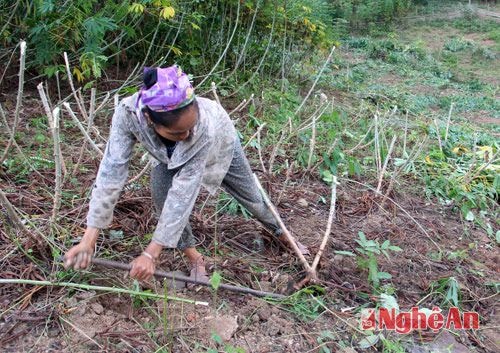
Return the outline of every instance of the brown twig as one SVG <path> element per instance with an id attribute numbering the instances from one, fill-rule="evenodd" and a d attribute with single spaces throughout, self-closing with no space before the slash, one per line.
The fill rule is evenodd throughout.
<path id="1" fill-rule="evenodd" d="M 380 172 L 376 193 L 379 193 L 381 188 L 384 175 L 387 168 L 388 162 L 392 153 L 394 147 L 395 141 L 396 143 L 397 136 L 393 136 L 389 149 L 382 168 L 380 171 Z"/>
<path id="2" fill-rule="evenodd" d="M 328 221 L 325 233 L 322 242 L 318 251 L 314 259 L 312 266 L 312 270 L 315 271 L 317 267 L 331 234 L 331 228 L 335 214 L 336 198 L 336 189 L 338 182 L 336 176 L 333 176 L 330 209 Z"/>
<path id="3" fill-rule="evenodd" d="M 53 210 L 51 218 L 51 224 L 55 223 L 57 218 L 57 214 L 61 205 L 62 183 L 61 153 L 60 143 L 59 126 L 59 122 L 60 108 L 56 107 L 53 111 L 53 121 L 52 132 L 54 149 L 53 153 L 55 162 L 55 186 L 54 201 Z"/>
<path id="4" fill-rule="evenodd" d="M 298 247 L 293 237 L 284 224 L 279 214 L 267 195 L 260 182 L 257 176 L 254 173 L 254 178 L 257 186 L 261 192 L 264 200 L 270 211 L 278 223 L 284 234 L 289 244 L 299 259 L 306 271 L 308 275 L 308 280 L 314 280 L 317 278 L 316 271 L 311 268 L 311 267 Z"/>
<path id="5" fill-rule="evenodd" d="M 211 82 L 211 88 L 212 94 L 213 94 L 216 101 L 220 106 L 221 104 L 221 103 L 217 93 L 217 88 L 215 82 Z"/>
<path id="6" fill-rule="evenodd" d="M 89 142 L 93 149 L 101 155 L 99 156 L 103 156 L 103 152 L 102 151 L 95 143 L 89 135 L 71 108 L 70 104 L 64 101 L 63 105 L 66 109 L 84 136 Z"/>
<path id="7" fill-rule="evenodd" d="M 42 104 L 44 108 L 49 124 L 51 131 L 53 131 L 54 127 L 54 118 L 52 109 L 50 108 L 50 104 L 48 99 L 42 82 L 37 86 L 37 88 L 42 101 Z M 59 156 L 59 160 L 61 163 L 61 167 L 64 172 L 64 174 L 66 174 L 66 170 L 64 162 L 64 159 L 62 155 L 62 151 L 59 146 L 58 152 Z"/>
<path id="8" fill-rule="evenodd" d="M 41 239 L 30 232 L 23 223 L 21 219 L 15 210 L 14 207 L 7 198 L 5 194 L 1 188 L 0 191 L 0 202 L 6 210 L 9 218 L 15 227 L 32 240 L 33 240 L 42 254 L 45 252 L 45 247 Z"/>
<path id="9" fill-rule="evenodd" d="M 26 42 L 21 40 L 20 47 L 20 59 L 19 80 L 19 84 L 17 97 L 15 110 L 14 117 L 14 121 L 12 129 L 12 133 L 2 156 L 0 159 L 0 166 L 4 162 L 6 158 L 11 147 L 15 140 L 15 133 L 19 122 L 19 118 L 22 100 L 24 85 L 25 57 L 26 59 Z"/>
<path id="10" fill-rule="evenodd" d="M 76 91 L 73 81 L 68 58 L 66 51 L 63 55 L 64 56 L 66 71 L 67 71 L 67 75 L 68 81 L 79 110 L 85 120 L 88 120 L 88 116 L 83 104 L 82 100 L 81 100 Z"/>

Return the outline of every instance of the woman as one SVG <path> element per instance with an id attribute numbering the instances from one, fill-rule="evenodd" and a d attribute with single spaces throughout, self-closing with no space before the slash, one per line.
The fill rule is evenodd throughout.
<path id="1" fill-rule="evenodd" d="M 131 277 L 141 280 L 149 279 L 155 271 L 155 263 L 164 247 L 181 249 L 191 264 L 191 276 L 196 279 L 207 280 L 204 257 L 194 248 L 195 242 L 189 222 L 189 217 L 202 184 L 212 195 L 220 185 L 247 209 L 275 235 L 282 240 L 281 231 L 265 204 L 252 176 L 251 169 L 242 149 L 232 122 L 223 108 L 212 100 L 195 96 L 193 88 L 187 75 L 177 65 L 166 68 L 145 69 L 144 85 L 139 92 L 122 100 L 114 112 L 109 138 L 92 193 L 87 218 L 87 227 L 81 242 L 69 250 L 65 256 L 65 268 L 84 269 L 90 264 L 99 230 L 111 224 L 113 210 L 128 176 L 128 165 L 135 142 L 140 141 L 154 159 L 151 180 L 152 197 L 156 208 L 160 215 L 152 240 L 143 253 L 132 262 Z M 306 254 L 307 249 L 300 245 Z"/>

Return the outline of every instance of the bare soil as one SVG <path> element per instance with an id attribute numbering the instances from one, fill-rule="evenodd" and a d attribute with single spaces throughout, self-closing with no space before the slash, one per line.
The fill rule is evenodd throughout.
<path id="1" fill-rule="evenodd" d="M 394 276 L 391 282 L 401 308 L 410 308 L 431 292 L 431 282 L 454 275 L 460 284 L 464 309 L 472 309 L 480 313 L 482 327 L 497 326 L 499 307 L 492 288 L 485 284 L 498 282 L 500 256 L 492 250 L 496 245 L 480 230 L 465 223 L 450 210 L 427 202 L 419 196 L 421 186 L 410 187 L 412 180 L 400 180 L 407 191 L 390 194 L 392 199 L 380 207 L 382 200 L 356 181 L 342 180 L 337 199 L 337 219 L 333 228 L 333 237 L 320 264 L 320 280 L 327 293 L 321 299 L 329 309 L 318 308 L 315 319 L 301 317 L 299 305 L 271 304 L 263 300 L 220 290 L 216 295 L 208 289 L 184 290 L 171 294 L 210 302 L 208 307 L 159 301 L 141 302 L 124 295 L 69 291 L 56 288 L 5 286 L 1 289 L 0 301 L 3 314 L 0 323 L 0 342 L 5 352 L 33 351 L 40 352 L 146 352 L 156 350 L 160 342 L 176 352 L 203 351 L 216 345 L 211 332 L 216 332 L 231 345 L 244 348 L 248 352 L 318 352 L 323 342 L 332 349 L 340 349 L 342 344 L 353 345 L 363 337 L 348 324 L 358 327 L 359 319 L 352 308 L 377 303 L 377 297 L 372 297 L 365 270 L 361 270 L 353 258 L 334 254 L 338 250 L 355 252 L 357 232 L 362 230 L 369 239 L 388 240 L 404 249 L 402 253 L 395 253 L 388 259 L 380 257 L 380 269 Z M 293 257 L 270 243 L 262 253 L 252 251 L 252 240 L 264 231 L 256 221 L 228 214 L 213 218 L 215 199 L 210 199 L 204 209 L 194 212 L 192 221 L 201 246 L 210 257 L 213 264 L 227 282 L 275 292 L 285 292 L 289 282 L 302 278 L 301 267 Z M 262 176 L 273 198 L 282 193 L 279 209 L 289 229 L 315 253 L 326 225 L 328 207 L 320 200 L 329 198 L 329 186 L 301 174 L 294 174 L 285 185 L 285 175 Z M 140 252 L 137 239 L 152 228 L 151 204 L 146 187 L 123 194 L 112 228 L 124 229 L 125 237 L 119 241 L 102 240 L 98 254 L 112 253 L 125 263 Z M 2 277 L 40 278 L 42 272 L 22 255 L 8 257 L 8 253 L 15 250 L 9 241 L 2 244 Z M 485 352 L 495 352 L 495 330 L 459 333 L 456 343 Z M 76 275 L 74 281 L 86 281 L 91 284 L 130 286 L 132 282 L 115 271 L 94 268 L 91 276 Z M 159 268 L 167 270 L 187 270 L 178 252 L 165 251 Z M 438 335 L 426 333 L 421 337 L 416 334 L 405 337 L 409 348 L 421 341 L 430 342 Z M 441 304 L 442 298 L 438 295 L 429 295 L 420 305 L 428 307 Z M 321 332 L 329 331 L 334 339 L 319 340 Z M 9 197 L 21 208 L 20 199 L 10 192 Z M 162 293 L 161 284 L 144 285 Z M 430 260 L 440 250 L 444 255 L 442 259 Z M 23 303 L 12 311 L 8 308 L 19 300 Z M 220 243 L 215 254 L 214 238 Z M 28 203 L 23 203 L 23 209 L 29 212 Z M 457 258 L 446 256 L 462 252 Z M 199 206 L 207 195 L 201 195 Z M 2 229 L 9 227 L 5 222 Z"/>

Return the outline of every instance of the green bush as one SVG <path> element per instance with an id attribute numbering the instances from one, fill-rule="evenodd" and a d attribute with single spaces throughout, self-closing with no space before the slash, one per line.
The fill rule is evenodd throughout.
<path id="1" fill-rule="evenodd" d="M 8 5 L 2 0 L 2 8 L 8 9 L 0 14 L 0 19 L 3 24 L 0 40 L 5 48 L 12 47 L 22 39 L 27 40 L 29 53 L 27 66 L 49 76 L 64 70 L 62 52 L 68 52 L 76 78 L 81 81 L 102 75 L 102 70 L 109 66 L 127 65 L 127 72 L 138 62 L 168 64 L 177 62 L 189 71 L 206 72 L 218 63 L 218 72 L 244 65 L 244 72 L 251 74 L 260 64 L 262 57 L 267 55 L 267 59 L 260 69 L 272 73 L 281 69 L 283 58 L 293 57 L 289 54 L 300 48 L 325 48 L 331 45 L 333 38 L 332 28 L 328 25 L 331 19 L 330 8 L 326 0 L 303 1 L 291 0 L 285 3 L 260 0 L 238 1 L 234 0 L 183 2 L 171 0 L 104 1 L 88 0 L 67 1 L 59 0 L 34 0 L 23 2 L 22 6 Z"/>

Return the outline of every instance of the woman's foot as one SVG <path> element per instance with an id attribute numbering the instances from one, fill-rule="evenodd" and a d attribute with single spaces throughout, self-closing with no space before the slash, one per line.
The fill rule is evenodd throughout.
<path id="1" fill-rule="evenodd" d="M 195 261 L 191 263 L 190 278 L 191 278 L 197 281 L 204 281 L 208 282 L 209 280 L 208 274 L 206 270 L 206 264 L 203 256 L 201 254 L 200 257 Z"/>
<path id="2" fill-rule="evenodd" d="M 197 251 L 194 247 L 184 249 L 184 253 L 188 259 L 190 264 L 190 278 L 197 281 L 204 281 L 208 282 L 209 278 L 206 269 L 206 263 L 204 258 L 202 254 Z M 192 283 L 187 283 L 187 287 L 191 289 L 196 285 Z"/>

